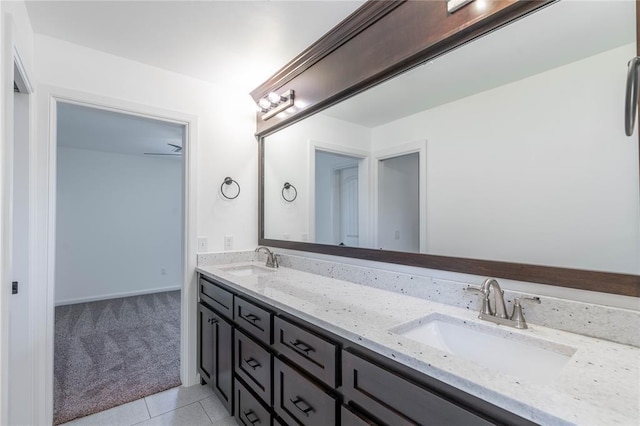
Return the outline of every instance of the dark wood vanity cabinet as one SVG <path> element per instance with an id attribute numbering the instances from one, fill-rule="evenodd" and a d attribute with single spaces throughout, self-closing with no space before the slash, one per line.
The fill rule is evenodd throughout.
<path id="1" fill-rule="evenodd" d="M 197 367 L 202 381 L 211 386 L 218 397 L 230 413 L 232 412 L 233 390 L 233 326 L 224 316 L 202 302 L 204 300 L 201 295 L 201 301 L 198 305 L 197 335 L 198 333 Z"/>
<path id="2" fill-rule="evenodd" d="M 522 418 L 358 345 L 287 313 L 266 305 L 239 291 L 207 278 L 199 277 L 200 289 L 208 292 L 198 305 L 198 369 L 203 380 L 211 385 L 220 399 L 241 425 L 317 425 L 321 426 L 408 425 L 444 425 L 534 424 Z M 223 315 L 215 306 L 225 306 Z"/>

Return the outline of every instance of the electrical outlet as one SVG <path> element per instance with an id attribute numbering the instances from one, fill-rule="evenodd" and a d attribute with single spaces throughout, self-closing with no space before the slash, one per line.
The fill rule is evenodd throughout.
<path id="1" fill-rule="evenodd" d="M 224 250 L 228 251 L 233 249 L 233 236 L 231 235 L 225 235 L 224 238 Z"/>
<path id="2" fill-rule="evenodd" d="M 198 237 L 198 252 L 201 253 L 207 252 L 208 248 L 208 238 L 206 237 Z"/>
<path id="3" fill-rule="evenodd" d="M 166 275 L 167 271 L 166 272 L 166 268 L 161 268 L 160 270 L 160 274 L 162 275 Z"/>
<path id="4" fill-rule="evenodd" d="M 398 230 L 397 229 L 394 233 L 394 239 L 399 240 L 400 238 L 400 231 Z"/>
<path id="5" fill-rule="evenodd" d="M 283 236 L 283 240 L 289 240 L 290 238 L 290 234 L 288 233 L 284 233 Z"/>
<path id="6" fill-rule="evenodd" d="M 302 233 L 301 236 L 301 241 L 306 242 L 308 241 L 308 234 L 306 233 Z"/>

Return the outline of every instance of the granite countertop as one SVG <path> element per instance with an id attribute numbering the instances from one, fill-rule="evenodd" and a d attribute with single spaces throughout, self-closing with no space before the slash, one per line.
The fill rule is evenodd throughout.
<path id="1" fill-rule="evenodd" d="M 546 424 L 615 425 L 640 425 L 640 349 L 633 347 L 544 327 L 529 324 L 529 329 L 519 330 L 479 320 L 477 312 L 301 271 L 282 267 L 276 271 L 246 276 L 236 276 L 223 269 L 252 265 L 262 266 L 262 262 L 247 262 L 233 264 L 197 267 L 198 271 L 256 299 L 317 325 L 331 332 L 537 423 Z M 522 366 L 522 375 L 517 365 L 513 376 L 431 347 L 395 333 L 430 316 L 438 316 L 463 322 L 466 326 L 524 342 L 534 339 L 538 345 L 572 357 L 557 375 L 546 379 L 532 380 L 526 378 L 526 365 Z"/>

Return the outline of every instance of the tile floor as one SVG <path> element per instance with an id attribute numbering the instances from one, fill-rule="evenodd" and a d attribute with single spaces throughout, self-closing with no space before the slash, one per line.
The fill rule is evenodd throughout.
<path id="1" fill-rule="evenodd" d="M 87 426 L 91 425 L 118 426 L 146 426 L 150 425 L 177 426 L 197 426 L 204 425 L 227 426 L 238 426 L 214 394 L 210 387 L 197 385 L 188 388 L 182 387 L 175 388 L 101 412 L 66 423 L 62 426 Z"/>

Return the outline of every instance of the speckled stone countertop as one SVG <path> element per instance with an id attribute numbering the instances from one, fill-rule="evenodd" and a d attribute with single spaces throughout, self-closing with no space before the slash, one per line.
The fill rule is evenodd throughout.
<path id="1" fill-rule="evenodd" d="M 596 425 L 640 425 L 640 349 L 624 345 L 535 325 L 526 330 L 519 330 L 479 320 L 475 311 L 282 267 L 276 271 L 238 277 L 224 270 L 227 268 L 245 265 L 263 265 L 257 261 L 224 265 L 198 266 L 198 271 L 256 299 L 317 325 L 331 332 L 537 423 L 548 425 L 565 424 Z M 556 376 L 539 382 L 505 374 L 460 357 L 444 352 L 395 333 L 434 314 L 464 323 L 468 326 L 493 334 L 524 342 L 535 340 L 537 346 L 545 347 L 560 353 L 573 354 L 568 362 Z"/>

